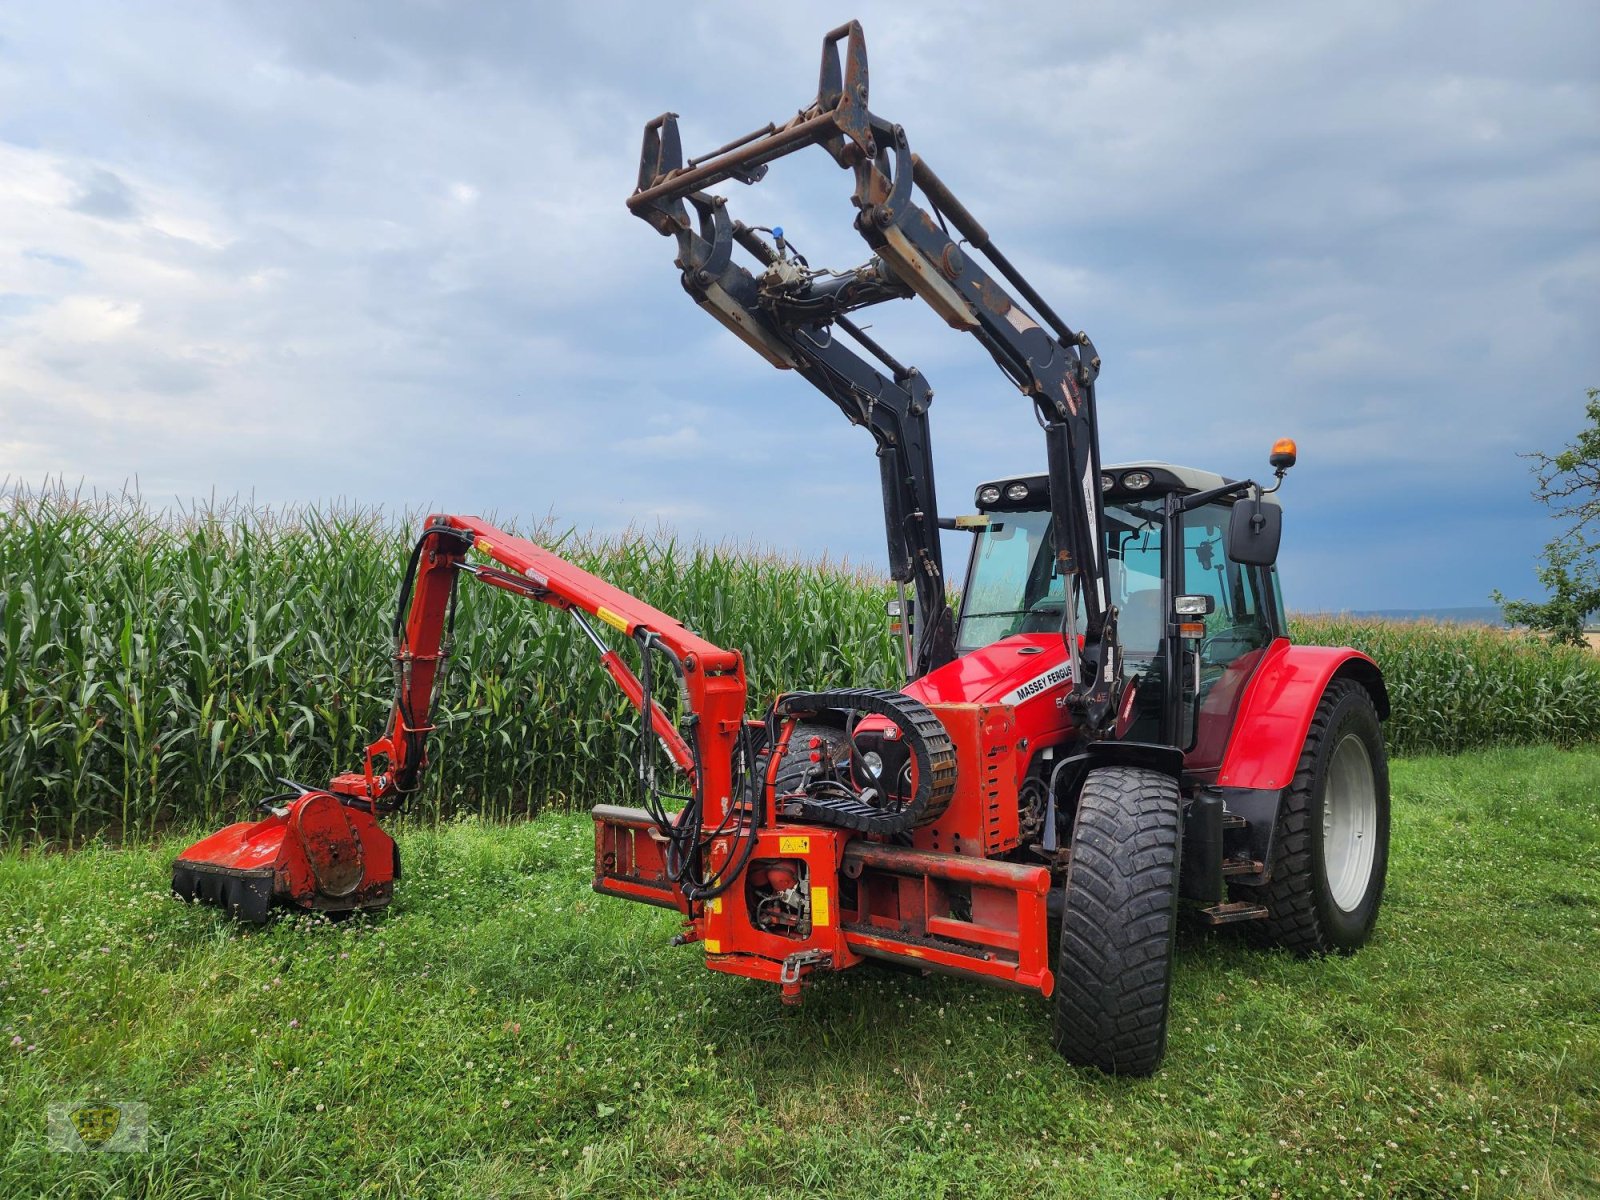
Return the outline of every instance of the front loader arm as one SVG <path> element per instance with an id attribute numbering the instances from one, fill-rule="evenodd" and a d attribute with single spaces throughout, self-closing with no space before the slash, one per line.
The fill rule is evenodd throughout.
<path id="1" fill-rule="evenodd" d="M 908 145 L 904 129 L 873 115 L 868 107 L 868 70 L 862 28 L 852 21 L 826 35 L 816 101 L 782 126 L 769 125 L 697 159 L 684 160 L 675 114 L 664 114 L 646 127 L 638 187 L 627 203 L 634 213 L 677 240 L 684 285 L 700 304 L 776 366 L 795 369 L 875 433 L 881 450 L 901 457 L 883 476 L 892 570 L 907 560 L 935 564 L 941 599 L 931 608 L 918 590 L 923 614 L 944 613 L 925 381 L 878 346 L 846 315 L 884 300 L 916 294 L 954 328 L 972 333 L 1032 403 L 1045 435 L 1059 571 L 1069 582 L 1062 632 L 1073 667 L 1071 704 L 1078 727 L 1091 736 L 1105 734 L 1114 717 L 1121 681 L 1116 621 L 1107 586 L 1094 385 L 1101 364 L 1087 335 L 1072 330 L 994 245 L 981 225 Z M 801 257 L 787 255 L 778 229 L 776 250 L 727 213 L 725 198 L 704 190 L 732 179 L 750 185 L 763 177 L 770 161 L 815 144 L 855 175 L 856 226 L 875 254 L 852 272 L 814 272 Z M 924 621 L 917 658 L 919 672 L 954 653 Z M 839 329 L 890 370 L 888 378 L 832 337 Z M 731 259 L 736 240 L 764 267 L 759 277 Z M 897 546 L 896 519 L 901 522 L 907 546 Z M 1001 279 L 1038 315 L 1029 315 Z M 1081 602 L 1085 627 L 1076 627 Z"/>
<path id="2" fill-rule="evenodd" d="M 683 287 L 711 315 L 779 369 L 793 369 L 836 404 L 850 422 L 867 428 L 877 443 L 890 574 L 898 584 L 914 586 L 917 602 L 917 644 L 906 667 L 914 678 L 954 659 L 954 624 L 946 596 L 928 418 L 933 392 L 917 369 L 898 363 L 844 314 L 857 308 L 912 293 L 881 261 L 824 282 L 807 277 L 775 230 L 776 248 L 761 237 L 761 231 L 730 219 L 723 197 L 693 192 L 636 211 L 662 232 L 676 237 Z M 649 124 L 639 186 L 645 188 L 666 159 L 682 160 L 675 120 L 669 113 Z M 760 279 L 732 257 L 736 243 L 767 269 Z M 879 363 L 878 367 L 834 334 L 843 333 Z"/>

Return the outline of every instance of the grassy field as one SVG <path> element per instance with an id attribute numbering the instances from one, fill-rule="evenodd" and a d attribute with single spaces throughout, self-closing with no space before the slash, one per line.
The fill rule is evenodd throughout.
<path id="1" fill-rule="evenodd" d="M 703 971 L 693 949 L 669 947 L 673 916 L 590 893 L 588 822 L 555 813 L 508 827 L 468 821 L 405 830 L 406 877 L 388 914 L 336 924 L 297 918 L 246 930 L 166 895 L 168 865 L 179 839 L 150 848 L 0 856 L 0 1195 L 65 1197 L 679 1195 L 1574 1197 L 1600 1195 L 1600 752 L 1523 749 L 1399 762 L 1395 768 L 1394 850 L 1386 908 L 1374 943 L 1354 958 L 1309 962 L 1248 950 L 1234 938 L 1190 928 L 1181 933 L 1170 1058 L 1154 1079 L 1124 1082 L 1065 1067 L 1050 1051 L 1047 1003 L 952 980 L 865 970 L 818 984 L 798 1011 L 784 1011 L 772 989 Z M 94 1097 L 147 1102 L 152 1114 L 148 1154 L 67 1156 L 42 1145 L 45 1104 Z"/>
<path id="2" fill-rule="evenodd" d="M 388 621 L 416 522 L 368 510 L 300 509 L 273 513 L 227 503 L 203 511 L 163 512 L 129 496 L 86 500 L 68 492 L 0 492 L 0 842 L 71 841 L 108 829 L 136 840 L 174 824 L 209 821 L 277 788 L 279 775 L 316 783 L 353 766 L 388 714 L 392 693 Z M 448 766 L 431 774 L 415 802 L 424 813 L 523 814 L 543 805 L 570 809 L 625 790 L 634 738 L 632 714 L 573 624 L 540 604 L 470 585 L 461 603 L 456 655 L 445 686 L 434 758 Z M 594 538 L 547 525 L 523 531 L 745 656 L 753 710 L 793 687 L 899 686 L 898 650 L 882 608 L 891 591 L 879 576 L 823 562 L 793 562 L 747 547 L 684 545 L 665 537 Z M 1489 746 L 1600 740 L 1600 656 L 1486 628 L 1296 618 L 1296 641 L 1362 648 L 1384 667 L 1394 707 L 1386 735 L 1396 753 L 1452 752 Z"/>

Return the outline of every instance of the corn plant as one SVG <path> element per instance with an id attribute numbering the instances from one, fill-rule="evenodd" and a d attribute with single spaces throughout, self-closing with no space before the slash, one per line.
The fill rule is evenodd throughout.
<path id="1" fill-rule="evenodd" d="M 234 501 L 193 509 L 156 510 L 136 496 L 87 497 L 56 487 L 0 492 L 0 836 L 13 841 L 141 836 L 161 827 L 247 816 L 255 798 L 283 791 L 282 777 L 316 785 L 352 766 L 387 716 L 391 695 L 388 632 L 401 569 L 419 520 L 348 507 L 259 510 Z M 626 795 L 637 722 L 568 618 L 539 604 L 464 582 L 454 659 L 446 676 L 428 785 L 416 804 L 425 818 L 467 809 L 504 817 L 552 806 L 571 809 Z M 897 685 L 900 653 L 882 611 L 890 590 L 880 576 L 825 561 L 795 562 L 753 546 L 686 544 L 665 531 L 596 537 L 543 523 L 519 531 L 745 655 L 754 712 L 784 689 Z M 1297 641 L 1353 645 L 1372 654 L 1385 669 L 1394 710 L 1387 735 L 1398 754 L 1544 742 L 1568 744 L 1600 737 L 1600 655 L 1504 631 L 1305 617 L 1294 622 Z"/>
<path id="2" fill-rule="evenodd" d="M 141 835 L 175 822 L 194 823 L 248 814 L 252 799 L 284 790 L 281 778 L 316 784 L 353 765 L 386 718 L 392 694 L 388 635 L 399 575 L 418 521 L 357 509 L 256 510 L 235 502 L 190 510 L 155 510 L 135 496 L 91 497 L 48 488 L 9 491 L 0 498 L 0 830 L 7 839 L 79 839 L 88 834 Z M 508 817 L 544 806 L 577 807 L 626 792 L 637 727 L 633 712 L 599 667 L 591 647 L 562 613 L 467 581 L 460 606 L 454 660 L 446 677 L 432 757 L 439 765 L 417 805 L 426 817 L 465 808 Z M 897 654 L 882 614 L 887 589 L 878 579 L 823 562 L 797 563 L 748 547 L 683 544 L 666 533 L 602 538 L 544 525 L 520 531 L 747 656 L 754 706 L 788 687 L 893 684 Z"/>

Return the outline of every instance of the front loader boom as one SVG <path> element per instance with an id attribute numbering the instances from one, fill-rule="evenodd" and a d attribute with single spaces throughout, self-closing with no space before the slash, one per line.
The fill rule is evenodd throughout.
<path id="1" fill-rule="evenodd" d="M 685 159 L 674 113 L 662 114 L 645 128 L 637 189 L 627 202 L 631 211 L 677 242 L 683 285 L 700 305 L 776 367 L 797 370 L 878 441 L 891 574 L 900 583 L 915 581 L 921 621 L 911 674 L 916 677 L 953 659 L 927 418 L 932 391 L 916 369 L 901 365 L 847 315 L 890 299 L 918 295 L 952 327 L 973 334 L 1033 405 L 1045 433 L 1051 508 L 1058 540 L 1056 570 L 1068 580 L 1062 632 L 1073 669 L 1069 705 L 1077 727 L 1088 737 L 1105 736 L 1114 718 L 1121 686 L 1115 610 L 1107 586 L 1094 387 L 1100 362 L 1087 335 L 1068 326 L 996 247 L 986 231 L 927 164 L 911 151 L 904 129 L 873 114 L 868 107 L 868 68 L 862 28 L 854 20 L 826 34 L 816 100 L 783 125 L 770 124 L 698 158 Z M 855 226 L 875 255 L 854 271 L 816 271 L 787 245 L 779 228 L 762 230 L 731 218 L 726 197 L 705 190 L 728 181 L 756 184 L 772 161 L 814 144 L 854 175 Z M 733 260 L 736 243 L 758 260 L 759 274 Z M 841 331 L 883 370 L 833 336 Z"/>

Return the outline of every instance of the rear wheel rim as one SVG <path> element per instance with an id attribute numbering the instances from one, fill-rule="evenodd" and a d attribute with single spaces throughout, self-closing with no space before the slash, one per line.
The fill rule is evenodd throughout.
<path id="1" fill-rule="evenodd" d="M 1323 807 L 1323 860 L 1332 901 L 1344 912 L 1354 912 L 1368 892 L 1377 844 L 1377 811 L 1376 788 L 1371 755 L 1362 737 L 1350 732 L 1339 741 L 1330 761 Z"/>

